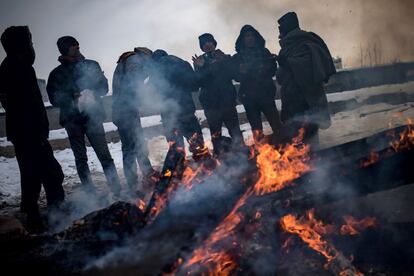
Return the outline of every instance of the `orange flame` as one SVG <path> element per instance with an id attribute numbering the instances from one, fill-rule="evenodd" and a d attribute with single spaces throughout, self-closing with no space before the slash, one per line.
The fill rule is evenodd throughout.
<path id="1" fill-rule="evenodd" d="M 370 155 L 367 160 L 362 160 L 360 163 L 360 167 L 366 167 L 379 161 L 379 153 L 374 151 L 373 150 L 370 154 Z"/>
<path id="2" fill-rule="evenodd" d="M 259 153 L 257 157 L 257 165 L 259 169 L 259 179 L 255 185 L 255 193 L 258 195 L 263 195 L 272 192 L 278 191 L 286 187 L 295 179 L 307 172 L 311 169 L 308 163 L 309 159 L 309 154 L 310 146 L 302 144 L 304 130 L 301 129 L 298 137 L 294 138 L 292 144 L 287 144 L 279 150 L 268 144 L 258 145 L 257 149 Z"/>
<path id="3" fill-rule="evenodd" d="M 346 223 L 346 224 L 341 226 L 340 231 L 341 235 L 355 235 L 359 234 L 362 230 L 367 228 L 376 226 L 376 219 L 372 217 L 365 218 L 361 220 L 357 220 L 351 216 L 345 216 L 344 219 Z"/>
<path id="4" fill-rule="evenodd" d="M 323 255 L 327 259 L 328 263 L 332 261 L 335 257 L 337 253 L 335 248 L 322 239 L 322 236 L 315 230 L 313 228 L 303 217 L 298 219 L 295 215 L 290 214 L 282 217 L 281 222 L 282 229 L 292 234 L 296 234 L 306 243 L 313 249 Z"/>
<path id="5" fill-rule="evenodd" d="M 396 138 L 396 140 L 390 142 L 390 145 L 396 153 L 406 149 L 410 149 L 414 144 L 414 130 L 413 121 L 409 118 L 406 119 L 407 126 L 398 136 L 400 137 L 395 137 L 395 133 L 390 131 L 389 135 Z"/>
<path id="6" fill-rule="evenodd" d="M 143 212 L 145 211 L 145 207 L 146 205 L 144 201 L 140 199 L 139 198 L 136 204 L 136 205 L 138 208 L 139 209 Z"/>
<path id="7" fill-rule="evenodd" d="M 258 153 L 256 161 L 259 172 L 259 179 L 252 188 L 249 188 L 236 204 L 231 212 L 204 242 L 202 246 L 193 251 L 192 256 L 184 266 L 187 268 L 197 264 L 202 265 L 208 270 L 210 275 L 227 275 L 237 267 L 235 261 L 228 255 L 224 249 L 216 250 L 220 247 L 222 248 L 229 244 L 233 246 L 237 246 L 234 233 L 237 227 L 244 217 L 239 210 L 245 203 L 248 198 L 254 195 L 263 195 L 267 193 L 279 191 L 285 187 L 292 181 L 311 169 L 307 163 L 309 160 L 309 146 L 301 144 L 304 132 L 302 128 L 299 136 L 293 139 L 293 143 L 285 146 L 279 150 L 267 144 L 257 144 L 256 149 Z M 260 219 L 261 215 L 258 211 L 256 215 L 256 219 Z"/>
<path id="8" fill-rule="evenodd" d="M 317 220 L 314 215 L 314 209 L 307 211 L 305 215 L 299 218 L 291 214 L 289 214 L 281 218 L 280 223 L 283 230 L 289 233 L 298 235 L 308 246 L 322 255 L 327 259 L 327 263 L 324 268 L 327 268 L 341 254 L 334 246 L 322 238 L 323 235 L 328 235 L 336 232 L 334 225 L 326 225 L 321 221 Z M 359 233 L 364 228 L 375 226 L 376 222 L 375 218 L 366 218 L 359 221 L 350 216 L 345 216 L 346 225 L 343 225 L 340 229 L 340 233 L 344 235 L 347 234 L 354 235 Z M 338 274 L 341 276 L 353 275 L 362 276 L 363 274 L 352 267 L 341 267 L 342 271 Z M 287 239 L 282 247 L 286 248 L 291 239 Z"/>

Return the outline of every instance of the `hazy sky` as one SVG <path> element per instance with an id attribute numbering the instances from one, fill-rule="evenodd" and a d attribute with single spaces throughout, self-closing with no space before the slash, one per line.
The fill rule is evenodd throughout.
<path id="1" fill-rule="evenodd" d="M 214 34 L 218 43 L 218 47 L 228 53 L 234 53 L 234 43 L 241 27 L 245 24 L 252 24 L 262 33 L 267 42 L 267 47 L 273 52 L 279 51 L 276 20 L 286 12 L 292 10 L 299 14 L 302 29 L 316 32 L 324 38 L 330 48 L 333 56 L 342 56 L 345 66 L 359 66 L 361 49 L 370 49 L 375 43 L 381 51 L 381 60 L 386 61 L 398 58 L 405 60 L 414 60 L 413 44 L 414 40 L 414 0 L 261 0 L 153 0 L 108 0 L 0 0 L 0 32 L 11 25 L 28 25 L 31 30 L 37 55 L 35 65 L 38 78 L 46 78 L 51 70 L 58 65 L 57 59 L 59 55 L 56 45 L 57 38 L 64 35 L 71 35 L 77 38 L 80 43 L 82 53 L 88 58 L 97 60 L 101 65 L 107 77 L 111 80 L 118 55 L 137 46 L 145 46 L 151 49 L 162 48 L 189 61 L 194 53 L 200 53 L 197 36 L 208 31 Z M 1 47 L 0 60 L 6 55 Z"/>

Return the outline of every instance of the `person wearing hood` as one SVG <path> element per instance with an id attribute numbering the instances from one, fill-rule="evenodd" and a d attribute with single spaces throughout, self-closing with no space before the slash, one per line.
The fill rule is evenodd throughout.
<path id="1" fill-rule="evenodd" d="M 195 161 L 201 161 L 210 158 L 210 154 L 206 145 L 205 145 L 200 125 L 195 113 L 195 106 L 191 93 L 197 90 L 196 78 L 193 69 L 189 63 L 173 55 L 169 55 L 166 51 L 158 49 L 153 53 L 151 62 L 146 66 L 149 73 L 149 84 L 154 86 L 156 91 L 153 102 L 159 105 L 158 108 L 161 115 L 163 125 L 166 138 L 170 146 L 177 149 L 181 152 L 184 147 L 184 137 L 187 139 L 192 156 Z"/>
<path id="2" fill-rule="evenodd" d="M 6 129 L 7 139 L 13 143 L 21 177 L 21 211 L 27 214 L 28 231 L 42 231 L 44 227 L 41 220 L 38 205 L 38 201 L 42 185 L 45 191 L 48 207 L 60 207 L 64 200 L 64 192 L 62 185 L 64 176 L 61 167 L 53 155 L 53 151 L 48 141 L 49 123 L 33 66 L 35 57 L 31 34 L 28 26 L 13 26 L 6 29 L 1 37 L 1 42 L 7 55 L 0 67 L 0 101 L 6 112 Z"/>
<path id="3" fill-rule="evenodd" d="M 112 107 L 112 117 L 113 123 L 117 126 L 122 144 L 123 162 L 124 173 L 130 189 L 136 189 L 138 179 L 137 170 L 137 161 L 143 175 L 143 186 L 150 186 L 153 179 L 156 179 L 156 174 L 148 157 L 148 150 L 144 139 L 143 130 L 140 119 L 139 104 L 139 94 L 144 88 L 144 81 L 148 76 L 144 69 L 144 65 L 146 60 L 151 58 L 152 51 L 146 48 L 138 47 L 133 51 L 125 52 L 119 57 L 113 78 L 112 89 L 113 92 L 112 97 L 113 102 Z"/>
<path id="4" fill-rule="evenodd" d="M 105 114 L 101 96 L 107 95 L 108 89 L 108 85 L 107 80 L 97 62 L 92 60 L 87 59 L 80 53 L 78 41 L 73 37 L 69 36 L 65 36 L 58 39 L 57 43 L 58 49 L 61 54 L 58 60 L 61 64 L 52 71 L 49 76 L 46 89 L 51 103 L 54 106 L 60 108 L 60 124 L 66 129 L 72 150 L 74 154 L 77 171 L 80 179 L 82 183 L 87 190 L 94 190 L 93 184 L 88 164 L 87 153 L 85 142 L 85 136 L 87 137 L 99 160 L 102 166 L 110 188 L 115 195 L 119 194 L 120 190 L 120 185 L 118 175 L 106 141 L 103 125 Z"/>
<path id="5" fill-rule="evenodd" d="M 233 63 L 234 79 L 240 83 L 239 98 L 245 108 L 247 117 L 252 129 L 255 141 L 260 141 L 263 137 L 263 128 L 261 118 L 261 113 L 263 113 L 268 121 L 272 129 L 274 138 L 280 137 L 282 126 L 277 108 L 275 102 L 276 87 L 273 80 L 273 76 L 275 75 L 277 66 L 275 58 L 265 46 L 265 41 L 261 34 L 256 29 L 250 25 L 243 26 L 237 39 L 235 47 L 237 52 L 233 57 Z"/>
<path id="6" fill-rule="evenodd" d="M 194 55 L 193 61 L 197 79 L 197 85 L 201 87 L 199 99 L 203 107 L 210 129 L 212 142 L 214 149 L 214 153 L 217 157 L 223 149 L 226 140 L 222 135 L 222 127 L 223 123 L 227 128 L 232 139 L 232 144 L 237 147 L 244 145 L 243 137 L 240 128 L 236 107 L 236 90 L 232 82 L 231 65 L 231 56 L 224 54 L 221 50 L 216 49 L 217 43 L 212 34 L 206 33 L 199 36 L 199 45 L 204 54 L 200 56 Z"/>
<path id="7" fill-rule="evenodd" d="M 328 81 L 330 76 L 336 72 L 330 52 L 326 44 L 319 36 L 314 33 L 305 31 L 300 29 L 297 15 L 293 12 L 289 12 L 281 17 L 278 21 L 279 25 L 279 41 L 281 48 L 277 58 L 279 65 L 279 69 L 277 73 L 277 80 L 281 86 L 281 97 L 282 105 L 281 118 L 294 137 L 297 133 L 297 130 L 304 127 L 305 131 L 305 140 L 314 143 L 318 143 L 318 130 L 328 128 L 331 124 L 330 114 L 328 108 L 328 103 L 324 88 L 324 83 Z"/>

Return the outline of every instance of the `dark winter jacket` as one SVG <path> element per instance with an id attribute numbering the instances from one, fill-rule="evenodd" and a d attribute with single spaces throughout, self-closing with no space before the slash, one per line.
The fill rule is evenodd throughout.
<path id="1" fill-rule="evenodd" d="M 274 100 L 276 89 L 273 79 L 277 68 L 275 58 L 265 46 L 265 41 L 258 31 L 249 25 L 244 25 L 236 42 L 236 54 L 232 57 L 233 61 L 233 65 L 232 66 L 234 79 L 240 83 L 239 98 L 241 102 L 249 101 L 253 99 L 267 101 Z M 252 32 L 256 38 L 256 47 L 252 48 L 248 48 L 244 46 L 244 41 L 243 37 L 246 32 Z M 243 73 L 242 67 L 245 69 Z"/>
<path id="2" fill-rule="evenodd" d="M 202 55 L 205 62 L 202 67 L 195 67 L 195 70 L 197 79 L 197 83 L 201 88 L 199 99 L 204 109 L 221 109 L 236 106 L 236 97 L 237 97 L 235 88 L 232 82 L 232 74 L 231 69 L 232 63 L 231 56 L 223 54 L 219 49 L 212 53 L 206 53 Z"/>
<path id="3" fill-rule="evenodd" d="M 309 121 L 317 124 L 322 128 L 326 128 L 330 126 L 330 117 L 326 95 L 324 89 L 323 82 L 327 82 L 330 76 L 335 73 L 335 68 L 328 48 L 322 39 L 314 33 L 304 31 L 299 29 L 295 29 L 287 34 L 280 42 L 281 48 L 278 59 L 280 66 L 277 75 L 277 80 L 281 84 L 282 108 L 281 116 L 283 121 L 295 120 L 297 116 L 305 116 Z"/>
<path id="4" fill-rule="evenodd" d="M 179 116 L 184 116 L 190 114 L 194 114 L 195 108 L 191 92 L 193 92 L 197 90 L 196 78 L 193 69 L 189 63 L 173 55 L 161 56 L 151 67 L 150 81 L 156 88 L 157 90 L 163 97 L 165 104 L 161 113 L 175 112 Z"/>
<path id="5" fill-rule="evenodd" d="M 48 138 L 49 126 L 47 115 L 38 85 L 35 72 L 31 64 L 19 61 L 19 59 L 11 57 L 6 57 L 3 61 L 0 67 L 0 97 L 1 103 L 6 111 L 6 131 L 8 140 L 15 142 L 27 142 L 29 139 L 35 141 L 43 141 Z"/>
<path id="6" fill-rule="evenodd" d="M 119 126 L 121 124 L 127 121 L 140 119 L 138 104 L 139 100 L 138 97 L 139 90 L 143 88 L 144 80 L 148 77 L 144 70 L 142 61 L 138 55 L 132 52 L 126 59 L 121 59 L 118 63 L 114 73 L 112 85 L 112 102 L 113 100 L 112 109 L 112 119 L 115 125 Z"/>
<path id="7" fill-rule="evenodd" d="M 68 121 L 76 121 L 80 122 L 91 119 L 98 123 L 102 123 L 105 118 L 105 114 L 101 97 L 107 94 L 108 90 L 108 82 L 99 65 L 96 61 L 85 59 L 75 62 L 67 62 L 61 61 L 62 64 L 57 67 L 50 73 L 47 84 L 47 92 L 52 105 L 60 108 L 60 123 L 63 127 Z M 94 95 L 95 104 L 91 105 L 89 110 L 80 112 L 78 104 L 78 97 L 79 93 L 87 89 L 93 91 Z"/>

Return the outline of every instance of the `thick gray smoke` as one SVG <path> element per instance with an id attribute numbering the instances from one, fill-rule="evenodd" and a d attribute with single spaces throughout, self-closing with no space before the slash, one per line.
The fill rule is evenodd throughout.
<path id="1" fill-rule="evenodd" d="M 316 32 L 325 39 L 333 55 L 342 57 L 346 66 L 357 66 L 391 62 L 395 60 L 412 60 L 414 56 L 413 46 L 414 36 L 412 29 L 414 22 L 414 2 L 409 0 L 388 1 L 384 0 L 344 0 L 340 1 L 334 0 L 322 0 L 296 1 L 286 0 L 272 1 L 260 0 L 256 1 L 238 0 L 231 0 L 227 1 L 215 1 L 216 9 L 220 16 L 228 24 L 226 32 L 233 33 L 243 24 L 248 23 L 255 25 L 268 41 L 268 48 L 274 51 L 278 51 L 277 38 L 277 19 L 287 11 L 295 11 L 299 16 L 301 27 L 306 30 Z"/>
<path id="2" fill-rule="evenodd" d="M 182 0 L 166 1 L 108 1 L 104 3 L 100 1 L 54 1 L 50 0 L 28 1 L 5 0 L 0 2 L 0 32 L 8 26 L 28 24 L 32 32 L 37 57 L 35 68 L 39 77 L 44 79 L 57 63 L 56 41 L 59 36 L 71 34 L 77 38 L 86 57 L 99 61 L 106 74 L 110 79 L 115 68 L 115 62 L 120 53 L 137 46 L 146 46 L 152 49 L 161 48 L 188 61 L 192 55 L 200 52 L 197 38 L 201 33 L 210 32 L 214 34 L 218 42 L 218 47 L 227 53 L 233 53 L 235 40 L 243 24 L 252 24 L 261 32 L 267 41 L 267 47 L 274 52 L 278 51 L 276 19 L 288 11 L 295 11 L 299 14 L 302 27 L 320 34 L 327 42 L 333 55 L 342 57 L 346 66 L 360 66 L 361 47 L 366 56 L 364 64 L 369 64 L 367 49 L 381 48 L 381 62 L 387 62 L 399 58 L 403 60 L 414 60 L 414 55 L 412 50 L 414 14 L 413 0 L 307 0 L 278 0 L 274 1 L 260 0 L 254 1 L 240 0 L 186 1 Z M 0 48 L 0 58 L 4 58 L 4 52 Z"/>

